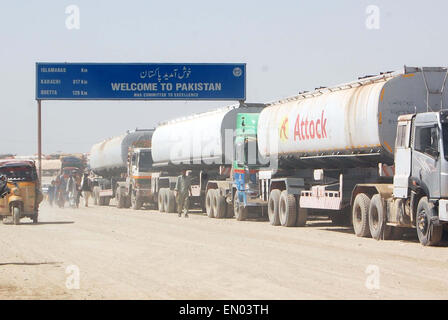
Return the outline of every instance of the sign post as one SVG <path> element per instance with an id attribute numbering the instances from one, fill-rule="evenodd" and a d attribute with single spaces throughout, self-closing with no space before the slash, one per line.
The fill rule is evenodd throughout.
<path id="1" fill-rule="evenodd" d="M 41 124 L 41 100 L 37 100 L 37 104 L 38 108 L 37 112 L 38 114 L 38 124 L 37 128 L 38 132 L 38 172 L 39 178 L 41 181 L 42 173 L 42 140 L 41 133 L 42 135 Z"/>
<path id="2" fill-rule="evenodd" d="M 36 63 L 36 98 L 38 106 L 38 156 L 39 176 L 42 177 L 41 100 L 231 100 L 244 102 L 246 98 L 246 64 L 223 63 L 117 63 Z"/>

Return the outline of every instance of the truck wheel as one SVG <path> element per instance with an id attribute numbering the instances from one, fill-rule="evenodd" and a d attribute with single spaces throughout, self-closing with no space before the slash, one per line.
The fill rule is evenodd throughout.
<path id="1" fill-rule="evenodd" d="M 99 190 L 98 192 L 98 187 L 94 187 L 93 190 L 93 203 L 95 206 L 99 206 L 100 204 L 100 200 L 99 202 L 100 197 Z"/>
<path id="2" fill-rule="evenodd" d="M 268 203 L 268 213 L 269 221 L 271 225 L 276 226 L 280 225 L 279 210 L 279 205 L 281 192 L 279 189 L 275 189 L 270 192 Z"/>
<path id="3" fill-rule="evenodd" d="M 215 197 L 214 197 L 216 205 L 215 210 L 215 217 L 218 219 L 222 219 L 226 217 L 227 205 L 226 200 L 224 196 L 219 195 L 218 190 L 216 190 L 215 193 Z"/>
<path id="4" fill-rule="evenodd" d="M 234 214 L 237 221 L 243 221 L 247 219 L 248 212 L 248 208 L 239 203 L 238 198 L 239 197 L 235 196 L 234 201 Z"/>
<path id="5" fill-rule="evenodd" d="M 130 196 L 126 196 L 125 198 L 124 196 L 124 208 L 130 208 L 131 206 L 131 201 Z"/>
<path id="6" fill-rule="evenodd" d="M 233 202 L 228 204 L 226 200 L 227 207 L 226 218 L 233 218 L 234 216 L 234 207 Z"/>
<path id="7" fill-rule="evenodd" d="M 210 218 L 214 218 L 215 216 L 213 204 L 214 196 L 214 189 L 210 189 L 207 191 L 206 200 L 206 208 L 207 216 Z"/>
<path id="8" fill-rule="evenodd" d="M 33 224 L 37 224 L 38 222 L 38 209 L 33 216 L 32 219 Z"/>
<path id="9" fill-rule="evenodd" d="M 374 239 L 379 240 L 390 240 L 391 238 L 392 228 L 386 224 L 386 209 L 380 194 L 375 194 L 370 200 L 368 220 L 369 222 L 369 227 L 370 233 Z"/>
<path id="10" fill-rule="evenodd" d="M 133 210 L 140 210 L 142 206 L 142 202 L 141 201 L 136 195 L 134 191 L 131 191 L 131 205 Z"/>
<path id="11" fill-rule="evenodd" d="M 370 235 L 368 216 L 370 204 L 370 199 L 365 193 L 361 193 L 356 196 L 353 206 L 352 211 L 352 217 L 353 225 L 356 236 L 361 237 L 369 237 Z"/>
<path id="12" fill-rule="evenodd" d="M 433 246 L 438 244 L 441 240 L 443 233 L 443 225 L 436 225 L 430 220 L 436 215 L 434 205 L 428 201 L 428 197 L 422 197 L 419 202 L 417 208 L 416 221 L 416 225 L 417 233 L 420 243 L 425 246 Z"/>
<path id="13" fill-rule="evenodd" d="M 166 189 L 163 188 L 159 189 L 158 198 L 158 204 L 159 212 L 163 213 L 164 212 L 165 212 L 164 200 L 164 196 L 165 190 Z"/>
<path id="14" fill-rule="evenodd" d="M 287 227 L 291 227 L 295 226 L 297 217 L 296 199 L 293 194 L 288 194 L 287 189 L 281 192 L 279 201 L 279 205 L 278 212 L 280 223 L 283 226 Z"/>
<path id="15" fill-rule="evenodd" d="M 16 225 L 20 225 L 21 211 L 19 206 L 14 206 L 12 209 L 13 220 L 13 224 Z"/>
<path id="16" fill-rule="evenodd" d="M 120 191 L 121 188 L 118 187 L 116 191 L 117 207 L 118 208 L 123 208 L 125 205 L 125 200 L 127 200 L 123 196 Z"/>
<path id="17" fill-rule="evenodd" d="M 306 208 L 300 208 L 298 204 L 297 205 L 297 215 L 296 226 L 299 227 L 305 227 L 307 222 L 308 214 L 308 209 Z"/>
<path id="18" fill-rule="evenodd" d="M 176 209 L 176 198 L 173 190 L 167 189 L 165 193 L 166 194 L 166 198 L 165 209 L 167 213 L 175 213 Z"/>

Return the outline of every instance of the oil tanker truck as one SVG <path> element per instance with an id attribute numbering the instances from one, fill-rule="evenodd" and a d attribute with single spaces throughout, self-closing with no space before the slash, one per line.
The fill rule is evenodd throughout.
<path id="1" fill-rule="evenodd" d="M 109 205 L 110 199 L 115 198 L 118 208 L 132 208 L 138 210 L 146 203 L 153 203 L 154 194 L 150 190 L 152 162 L 151 151 L 151 139 L 154 129 L 136 129 L 116 137 L 105 140 L 92 146 L 90 153 L 90 168 L 93 173 L 98 176 L 95 180 L 93 193 L 94 199 L 94 203 L 102 206 Z"/>
<path id="2" fill-rule="evenodd" d="M 238 105 L 230 106 L 161 123 L 155 130 L 152 139 L 152 153 L 153 161 L 152 188 L 158 195 L 158 207 L 160 212 L 176 212 L 176 197 L 175 188 L 178 177 L 185 169 L 191 180 L 191 194 L 189 201 L 191 208 L 201 208 L 210 218 L 218 218 L 233 217 L 233 206 L 231 193 L 233 189 L 233 182 L 231 177 L 233 154 L 234 137 L 237 115 L 241 113 L 249 114 L 258 113 L 264 108 L 263 104 L 242 103 Z"/>
<path id="3" fill-rule="evenodd" d="M 416 228 L 418 238 L 423 245 L 436 245 L 441 239 L 444 225 L 448 223 L 448 117 L 447 68 L 422 68 L 406 67 L 400 72 L 391 72 L 359 79 L 353 82 L 329 88 L 322 88 L 269 104 L 258 114 L 239 114 L 237 118 L 234 167 L 234 207 L 236 219 L 243 220 L 247 218 L 251 208 L 257 208 L 256 212 L 267 213 L 271 225 L 294 226 L 305 226 L 308 214 L 326 214 L 335 222 L 352 224 L 356 235 L 360 237 L 372 237 L 376 239 L 390 239 L 399 237 L 403 228 Z"/>

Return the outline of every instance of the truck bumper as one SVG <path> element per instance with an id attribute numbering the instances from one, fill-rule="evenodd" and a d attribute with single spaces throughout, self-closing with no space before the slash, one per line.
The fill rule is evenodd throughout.
<path id="1" fill-rule="evenodd" d="M 439 205 L 438 209 L 439 221 L 442 222 L 448 222 L 448 199 L 443 199 L 439 200 Z"/>

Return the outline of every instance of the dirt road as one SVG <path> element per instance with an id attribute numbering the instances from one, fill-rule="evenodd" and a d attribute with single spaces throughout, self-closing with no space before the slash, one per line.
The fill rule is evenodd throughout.
<path id="1" fill-rule="evenodd" d="M 0 299 L 248 299 L 413 299 L 448 299 L 448 247 L 422 247 L 415 238 L 399 241 L 384 241 L 356 238 L 349 229 L 334 226 L 328 221 L 314 220 L 305 228 L 287 228 L 270 226 L 267 222 L 252 221 L 238 222 L 232 219 L 218 220 L 197 214 L 190 215 L 188 219 L 147 210 L 136 211 L 112 207 L 94 207 L 75 209 L 57 209 L 42 204 L 39 225 L 34 225 L 25 218 L 22 225 L 0 225 Z M 79 271 L 79 289 L 75 288 L 78 271 Z"/>

